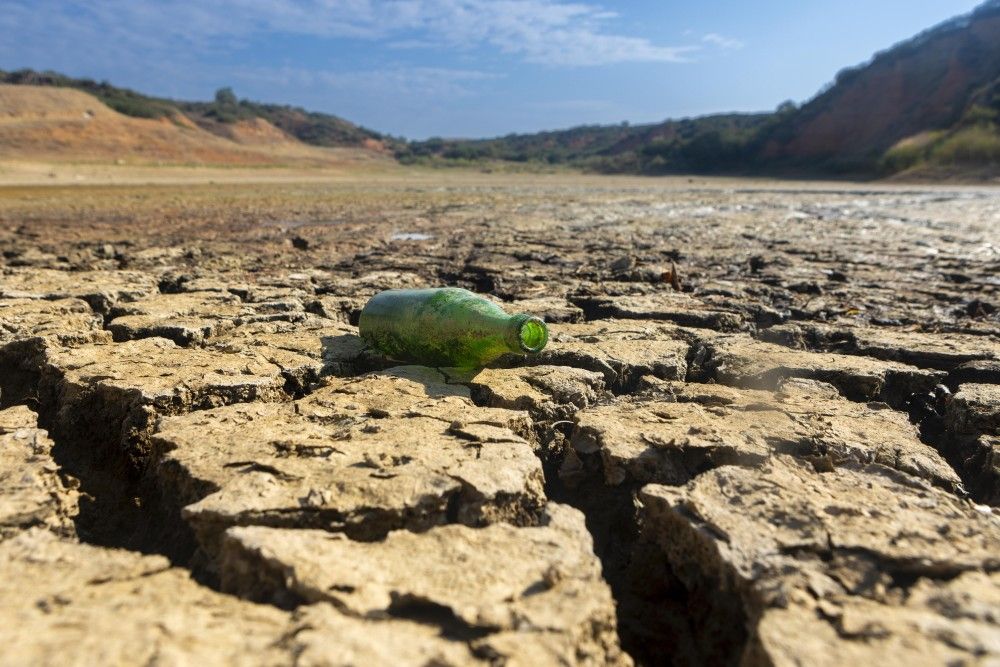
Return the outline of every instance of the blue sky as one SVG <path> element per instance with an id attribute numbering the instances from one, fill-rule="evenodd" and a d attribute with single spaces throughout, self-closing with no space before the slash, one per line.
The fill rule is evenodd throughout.
<path id="1" fill-rule="evenodd" d="M 382 132 L 419 139 L 434 135 L 478 137 L 595 123 L 646 122 L 715 112 L 770 110 L 786 99 L 802 102 L 812 96 L 842 68 L 864 62 L 874 53 L 946 19 L 975 8 L 976 0 L 730 0 L 609 2 L 529 0 L 0 0 L 0 69 L 48 69 L 100 79 L 149 93 L 187 99 L 208 99 L 218 87 L 231 85 L 240 97 L 298 105 L 337 114 Z"/>

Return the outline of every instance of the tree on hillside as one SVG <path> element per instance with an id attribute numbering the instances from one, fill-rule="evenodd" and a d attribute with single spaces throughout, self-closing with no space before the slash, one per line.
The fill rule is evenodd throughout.
<path id="1" fill-rule="evenodd" d="M 224 87 L 217 90 L 215 94 L 215 101 L 217 105 L 224 107 L 236 107 L 238 104 L 238 100 L 232 88 L 230 87 Z"/>

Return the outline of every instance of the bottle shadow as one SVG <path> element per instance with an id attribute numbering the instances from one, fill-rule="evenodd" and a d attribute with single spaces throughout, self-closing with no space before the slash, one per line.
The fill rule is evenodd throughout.
<path id="1" fill-rule="evenodd" d="M 473 382 L 482 369 L 476 368 L 435 367 L 420 365 L 404 360 L 391 359 L 372 349 L 357 334 L 344 334 L 333 336 L 324 336 L 320 338 L 321 346 L 321 356 L 323 363 L 322 376 L 355 377 L 374 372 L 403 378 L 425 385 L 428 397 L 441 397 L 451 395 L 467 395 L 468 390 L 464 385 Z"/>

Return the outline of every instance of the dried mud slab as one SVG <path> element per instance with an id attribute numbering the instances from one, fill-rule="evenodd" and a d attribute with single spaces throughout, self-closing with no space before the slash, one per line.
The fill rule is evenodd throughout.
<path id="1" fill-rule="evenodd" d="M 441 628 L 428 623 L 394 618 L 364 619 L 346 615 L 338 611 L 330 604 L 321 603 L 300 607 L 295 613 L 285 641 L 296 666 L 305 667 L 333 667 L 374 666 L 379 667 L 437 665 L 444 667 L 461 667 L 467 665 L 487 667 L 494 664 L 492 655 L 477 656 L 470 645 L 463 641 L 442 636 Z M 541 665 L 544 661 L 530 663 Z"/>
<path id="2" fill-rule="evenodd" d="M 534 364 L 571 366 L 603 374 L 606 386 L 616 391 L 624 391 L 633 386 L 643 374 L 665 379 L 684 379 L 688 369 L 687 358 L 690 348 L 687 334 L 673 325 L 634 321 L 616 321 L 611 320 L 561 325 L 551 331 L 549 343 L 543 351 L 528 360 Z"/>
<path id="3" fill-rule="evenodd" d="M 185 507 L 182 516 L 194 529 L 203 549 L 214 556 L 221 533 L 232 525 L 256 525 L 322 528 L 365 540 L 379 539 L 394 529 L 425 530 L 437 524 L 457 522 L 474 526 L 503 521 L 518 525 L 535 525 L 545 502 L 541 465 L 530 444 L 510 428 L 524 429 L 527 419 L 520 413 L 474 406 L 465 387 L 446 384 L 441 373 L 422 367 L 402 367 L 383 374 L 347 380 L 336 379 L 303 400 L 279 404 L 241 404 L 164 419 L 152 442 L 164 455 L 154 471 L 164 496 Z"/>
<path id="4" fill-rule="evenodd" d="M 24 406 L 17 406 L 0 411 L 0 541 L 29 528 L 39 526 L 62 535 L 71 536 L 75 534 L 73 519 L 78 513 L 78 493 L 72 488 L 67 488 L 59 474 L 59 468 L 52 457 L 53 444 L 46 431 L 38 428 L 37 415 Z"/>
<path id="5" fill-rule="evenodd" d="M 57 437 L 81 443 L 81 447 L 117 446 L 135 466 L 142 467 L 148 455 L 148 437 L 158 416 L 174 414 L 238 402 L 288 400 L 282 369 L 258 355 L 182 348 L 163 338 L 150 338 L 123 343 L 88 345 L 47 352 L 42 370 L 41 393 L 43 402 L 55 415 L 53 430 Z"/>
<path id="6" fill-rule="evenodd" d="M 600 457 L 601 476 L 606 484 L 645 483 L 682 484 L 709 469 L 724 465 L 760 466 L 774 454 L 794 454 L 825 468 L 872 463 L 883 464 L 950 490 L 961 488 L 958 476 L 936 450 L 920 441 L 918 430 L 903 414 L 887 408 L 856 403 L 842 398 L 834 387 L 814 380 L 786 380 L 776 393 L 711 385 L 660 383 L 650 396 L 637 399 L 624 398 L 577 412 L 570 441 L 577 455 Z"/>
<path id="7" fill-rule="evenodd" d="M 801 351 L 740 336 L 713 339 L 708 343 L 709 357 L 702 365 L 708 377 L 720 383 L 742 388 L 763 389 L 773 388 L 782 380 L 788 377 L 819 380 L 834 385 L 846 397 L 855 401 L 881 401 L 900 408 L 911 395 L 929 390 L 945 378 L 944 372 L 918 368 L 903 363 L 848 355 Z"/>
<path id="8" fill-rule="evenodd" d="M 70 298 L 78 298 L 88 303 L 96 312 L 104 314 L 119 301 L 130 301 L 158 292 L 157 281 L 151 274 L 138 271 L 78 271 L 74 272 L 35 268 L 25 269 L 8 268 L 0 272 L 0 298 L 26 298 L 52 300 Z"/>
<path id="9" fill-rule="evenodd" d="M 574 297 L 573 301 L 587 313 L 591 319 L 604 319 L 613 318 L 629 320 L 653 320 L 670 322 L 687 327 L 707 328 L 717 331 L 739 331 L 747 328 L 747 322 L 741 313 L 716 308 L 693 296 L 677 292 L 659 292 L 646 295 L 603 297 L 599 296 L 585 297 Z"/>
<path id="10" fill-rule="evenodd" d="M 219 336 L 239 327 L 268 322 L 303 323 L 315 317 L 306 312 L 301 298 L 297 296 L 284 296 L 261 301 L 244 302 L 234 294 L 207 291 L 157 295 L 153 297 L 115 306 L 110 310 L 108 328 L 113 334 L 116 342 L 157 336 L 169 339 L 182 346 L 201 345 L 211 338 Z"/>
<path id="11" fill-rule="evenodd" d="M 548 323 L 578 323 L 584 321 L 585 315 L 583 309 L 562 297 L 542 296 L 515 300 L 504 304 L 505 309 L 512 313 L 529 313 L 541 318 Z"/>
<path id="12" fill-rule="evenodd" d="M 578 409 L 588 407 L 607 395 L 602 373 L 569 366 L 554 366 L 540 365 L 511 368 L 488 368 L 478 371 L 469 379 L 456 374 L 456 379 L 469 387 L 476 402 L 483 406 L 529 411 L 536 421 L 561 417 L 568 417 Z"/>
<path id="13" fill-rule="evenodd" d="M 245 527 L 229 529 L 223 548 L 223 587 L 257 599 L 290 596 L 310 602 L 330 602 L 349 615 L 360 617 L 400 616 L 440 627 L 443 635 L 464 638 L 474 654 L 507 664 L 631 664 L 617 645 L 613 600 L 604 582 L 581 514 L 565 506 L 549 505 L 544 526 L 521 528 L 500 523 L 477 529 L 461 526 L 441 526 L 420 534 L 396 530 L 379 542 L 358 542 L 322 531 Z"/>
<path id="14" fill-rule="evenodd" d="M 206 338 L 217 335 L 235 326 L 234 320 L 249 311 L 235 295 L 215 292 L 191 292 L 193 293 L 159 295 L 115 306 L 110 310 L 108 327 L 117 342 L 152 337 L 166 338 L 181 346 L 203 343 Z"/>
<path id="15" fill-rule="evenodd" d="M 287 613 L 266 605 L 258 605 L 214 592 L 195 583 L 186 571 L 171 567 L 165 558 L 91 546 L 62 540 L 45 530 L 34 528 L 0 544 L 0 607 L 5 611 L 0 633 L 5 662 L 9 664 L 239 664 L 262 665 L 288 664 L 292 657 L 278 646 L 288 626 Z"/>
<path id="16" fill-rule="evenodd" d="M 1000 434 L 1000 385 L 988 384 L 963 384 L 949 402 L 946 415 L 949 431 L 961 434 Z"/>
<path id="17" fill-rule="evenodd" d="M 955 384 L 967 383 L 1000 384 L 1000 359 L 983 360 L 972 361 L 961 364 L 949 374 L 949 382 Z"/>
<path id="18" fill-rule="evenodd" d="M 1000 384 L 962 384 L 946 405 L 943 417 L 944 432 L 940 439 L 943 450 L 952 459 L 969 486 L 969 490 L 977 500 L 996 506 L 1000 505 Z"/>
<path id="19" fill-rule="evenodd" d="M 357 333 L 357 327 L 318 316 L 311 316 L 300 322 L 273 321 L 264 323 L 259 322 L 242 326 L 226 335 L 208 342 L 210 348 L 228 352 L 236 352 L 260 355 L 280 367 L 300 394 L 312 388 L 321 377 L 329 375 L 348 376 L 392 364 L 369 350 Z"/>
<path id="20" fill-rule="evenodd" d="M 72 298 L 50 300 L 21 298 L 17 299 L 0 299 L 0 406 L 7 406 L 37 397 L 38 369 L 45 349 L 110 341 L 110 334 L 103 330 L 103 319 L 83 300 Z"/>
<path id="21" fill-rule="evenodd" d="M 27 299 L 0 299 L 0 347 L 11 342 L 20 342 L 37 337 L 49 338 L 64 346 L 88 342 L 101 337 L 103 326 L 103 318 L 92 310 L 84 300 L 73 298 L 51 300 Z"/>
<path id="22" fill-rule="evenodd" d="M 815 323 L 796 323 L 772 327 L 762 332 L 761 337 L 765 340 L 805 349 L 832 351 L 891 361 L 896 361 L 922 368 L 951 371 L 963 364 L 979 360 L 1000 360 L 1000 340 L 989 337 L 954 333 L 932 333 L 885 327 L 858 326 L 850 324 L 830 325 Z"/>
<path id="23" fill-rule="evenodd" d="M 352 297 L 363 302 L 378 292 L 390 289 L 409 289 L 435 286 L 425 275 L 411 271 L 388 269 L 370 271 L 365 264 L 360 264 L 355 268 L 365 271 L 359 275 L 328 274 L 316 280 L 316 293 L 334 298 Z"/>
<path id="24" fill-rule="evenodd" d="M 688 604 L 717 615 L 710 626 L 722 630 L 722 634 L 695 636 L 695 642 L 715 642 L 728 650 L 728 659 L 755 664 L 868 664 L 890 655 L 901 664 L 948 664 L 996 660 L 1000 653 L 1000 621 L 995 613 L 1000 595 L 1000 517 L 879 465 L 820 473 L 809 465 L 781 455 L 760 469 L 728 466 L 709 471 L 683 487 L 647 486 L 642 492 L 643 539 L 657 547 L 691 597 Z"/>

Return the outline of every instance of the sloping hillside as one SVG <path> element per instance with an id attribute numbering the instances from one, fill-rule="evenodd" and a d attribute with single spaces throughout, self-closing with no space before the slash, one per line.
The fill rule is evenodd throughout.
<path id="1" fill-rule="evenodd" d="M 262 119 L 239 120 L 226 126 L 224 132 L 210 133 L 179 111 L 155 117 L 131 117 L 113 110 L 92 95 L 70 88 L 0 84 L 0 152 L 7 157 L 38 159 L 101 161 L 123 160 L 153 162 L 237 165 L 274 165 L 285 164 L 322 165 L 338 163 L 372 153 L 358 149 L 330 149 L 305 145 Z"/>
<path id="2" fill-rule="evenodd" d="M 969 15 L 956 18 L 875 56 L 871 62 L 861 67 L 843 70 L 831 87 L 818 95 L 768 134 L 762 144 L 758 157 L 766 163 L 823 164 L 834 170 L 868 169 L 877 164 L 885 152 L 901 140 L 925 132 L 952 128 L 963 118 L 979 91 L 1000 77 L 1000 0 L 991 0 Z"/>
<path id="3" fill-rule="evenodd" d="M 931 179 L 936 180 L 969 177 L 994 178 L 1000 171 L 1000 77 L 983 88 L 974 95 L 961 119 L 953 126 L 945 130 L 926 131 L 899 141 L 886 153 L 883 163 L 885 171 L 895 173 L 902 177 Z"/>
<path id="4" fill-rule="evenodd" d="M 745 155 L 746 147 L 772 118 L 772 114 L 722 114 L 697 118 L 642 125 L 583 126 L 566 130 L 508 136 L 482 140 L 457 140 L 435 139 L 397 147 L 396 156 L 404 162 L 442 161 L 457 163 L 482 160 L 502 160 L 518 162 L 538 162 L 552 165 L 565 164 L 601 172 L 622 173 L 657 173 L 687 171 L 709 171 L 739 167 Z"/>
<path id="5" fill-rule="evenodd" d="M 212 102 L 197 102 L 177 101 L 148 95 L 102 82 L 74 78 L 53 72 L 38 72 L 27 68 L 12 72 L 0 72 L 0 83 L 77 89 L 94 96 L 110 108 L 128 117 L 152 119 L 186 117 L 206 131 L 227 138 L 261 136 L 259 119 L 275 127 L 287 136 L 305 144 L 327 147 L 345 147 L 383 150 L 392 139 L 333 115 L 307 111 L 296 107 L 259 103 L 248 100 L 239 100 L 230 88 L 220 89 Z"/>

